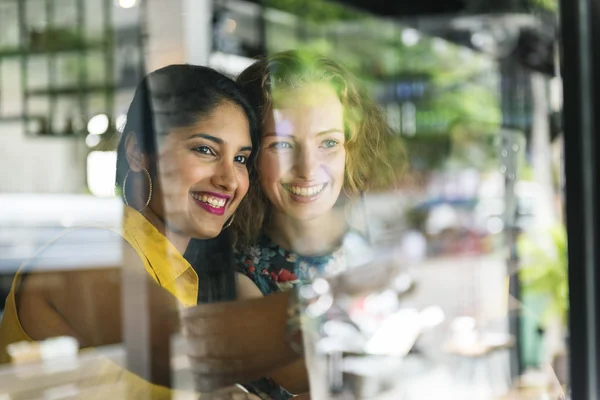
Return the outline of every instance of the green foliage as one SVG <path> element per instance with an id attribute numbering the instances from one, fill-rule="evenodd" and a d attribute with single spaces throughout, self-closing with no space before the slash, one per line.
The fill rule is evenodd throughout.
<path id="1" fill-rule="evenodd" d="M 524 293 L 542 295 L 549 299 L 542 319 L 542 323 L 548 323 L 551 318 L 558 318 L 566 326 L 569 306 L 568 295 L 568 266 L 566 229 L 561 224 L 540 232 L 531 232 L 521 237 L 518 243 L 518 249 L 522 262 L 519 274 Z"/>
<path id="2" fill-rule="evenodd" d="M 544 10 L 554 12 L 558 11 L 559 3 L 558 5 L 558 0 L 531 0 L 534 6 Z"/>
<path id="3" fill-rule="evenodd" d="M 403 37 L 409 27 L 352 10 L 340 4 L 322 0 L 268 0 L 266 5 L 299 16 L 300 29 L 288 29 L 274 22 L 267 29 L 267 43 L 271 51 L 287 50 L 291 43 L 296 50 L 315 51 L 333 58 L 355 74 L 363 84 L 373 89 L 398 79 L 405 80 L 412 76 L 427 76 L 430 82 L 427 96 L 415 101 L 418 129 L 415 138 L 406 138 L 408 156 L 420 163 L 420 169 L 449 167 L 444 161 L 450 156 L 453 165 L 458 167 L 462 165 L 483 168 L 497 161 L 498 148 L 489 137 L 497 133 L 501 120 L 497 64 L 486 56 L 437 38 L 430 37 L 417 32 L 417 41 L 407 44 Z M 421 124 L 422 120 L 435 120 L 441 122 L 428 126 Z"/>
<path id="4" fill-rule="evenodd" d="M 265 0 L 265 6 L 287 12 L 301 17 L 309 21 L 317 22 L 321 22 L 345 20 L 351 20 L 364 18 L 364 14 L 337 3 L 329 1 L 317 0 Z"/>

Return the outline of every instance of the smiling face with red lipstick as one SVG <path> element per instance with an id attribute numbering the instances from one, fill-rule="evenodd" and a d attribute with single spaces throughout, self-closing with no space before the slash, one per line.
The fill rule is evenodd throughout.
<path id="1" fill-rule="evenodd" d="M 191 238 L 203 240 L 217 237 L 234 214 L 248 190 L 253 148 L 258 145 L 259 123 L 251 106 L 238 85 L 230 79 L 209 68 L 189 65 L 172 65 L 156 71 L 147 76 L 137 89 L 127 115 L 127 122 L 118 148 L 117 167 L 117 182 L 121 187 L 127 204 L 138 211 L 174 244 L 183 255 Z"/>
<path id="2" fill-rule="evenodd" d="M 274 211 L 296 220 L 312 220 L 329 213 L 337 201 L 344 183 L 344 174 L 346 158 L 343 111 L 340 101 L 334 90 L 325 84 L 316 83 L 283 90 L 274 94 L 275 100 L 273 112 L 267 116 L 258 161 L 259 178 L 262 189 L 272 206 Z"/>
<path id="3" fill-rule="evenodd" d="M 164 210 L 163 220 L 172 231 L 196 238 L 210 238 L 216 236 L 232 215 L 247 192 L 249 183 L 247 164 L 252 148 L 247 118 L 239 107 L 229 102 L 225 102 L 215 108 L 213 112 L 192 125 L 173 129 L 171 133 L 165 137 L 159 148 L 158 159 L 158 168 L 160 176 L 154 189 L 155 193 L 149 206 L 153 210 Z"/>

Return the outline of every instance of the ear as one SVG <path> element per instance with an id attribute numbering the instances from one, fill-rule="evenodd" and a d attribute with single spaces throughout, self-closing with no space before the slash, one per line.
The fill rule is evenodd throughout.
<path id="1" fill-rule="evenodd" d="M 134 172 L 140 172 L 144 168 L 148 168 L 147 162 L 147 158 L 142 152 L 135 132 L 131 131 L 127 135 L 125 139 L 125 150 L 126 156 L 130 169 Z"/>

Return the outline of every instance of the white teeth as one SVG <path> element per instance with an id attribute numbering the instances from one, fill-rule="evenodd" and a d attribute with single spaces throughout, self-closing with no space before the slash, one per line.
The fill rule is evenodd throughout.
<path id="1" fill-rule="evenodd" d="M 323 184 L 319 184 L 321 185 L 312 186 L 307 188 L 305 187 L 290 186 L 286 186 L 286 189 L 292 193 L 296 195 L 308 197 L 309 196 L 313 196 L 321 192 L 323 189 L 325 185 Z"/>
<path id="2" fill-rule="evenodd" d="M 209 204 L 213 207 L 218 208 L 222 208 L 226 204 L 226 200 L 224 199 L 214 197 L 205 195 L 192 194 L 192 197 L 198 201 Z"/>

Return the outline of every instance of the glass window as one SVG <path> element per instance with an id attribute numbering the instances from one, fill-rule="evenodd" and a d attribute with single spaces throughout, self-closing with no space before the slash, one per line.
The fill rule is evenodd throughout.
<path id="1" fill-rule="evenodd" d="M 8 212 L 0 214 L 0 397 L 25 398 L 110 395 L 174 397 L 212 393 L 216 396 L 242 395 L 249 399 L 328 398 L 460 399 L 552 398 L 569 393 L 569 315 L 562 95 L 556 1 L 530 1 L 511 6 L 489 1 L 464 5 L 386 5 L 357 1 L 134 0 L 2 0 L 0 12 L 0 202 Z"/>

